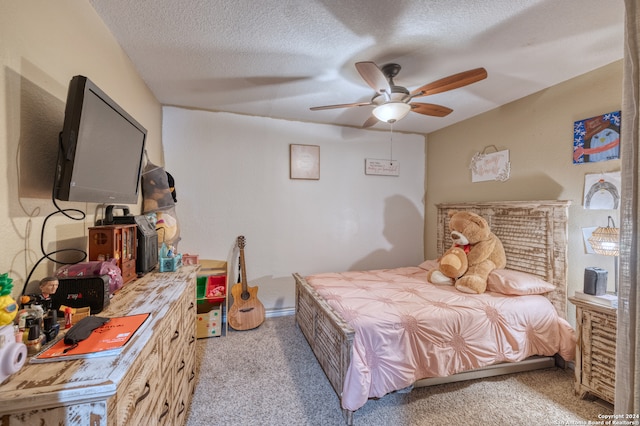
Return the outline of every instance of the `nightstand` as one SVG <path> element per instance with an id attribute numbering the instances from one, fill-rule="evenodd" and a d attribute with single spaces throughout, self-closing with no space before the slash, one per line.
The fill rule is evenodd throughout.
<path id="1" fill-rule="evenodd" d="M 581 398 L 598 397 L 612 404 L 614 403 L 615 387 L 615 366 L 616 344 L 617 308 L 604 306 L 574 297 L 568 298 L 576 307 L 577 344 L 575 366 L 575 391 Z"/>

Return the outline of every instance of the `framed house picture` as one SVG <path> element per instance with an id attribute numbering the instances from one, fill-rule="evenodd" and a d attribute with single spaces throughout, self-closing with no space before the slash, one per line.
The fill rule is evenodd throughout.
<path id="1" fill-rule="evenodd" d="M 298 179 L 319 180 L 320 176 L 320 147 L 317 145 L 312 145 L 290 144 L 290 179 Z"/>

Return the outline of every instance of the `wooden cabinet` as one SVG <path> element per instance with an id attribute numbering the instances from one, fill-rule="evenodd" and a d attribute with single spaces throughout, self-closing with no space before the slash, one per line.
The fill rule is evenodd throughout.
<path id="1" fill-rule="evenodd" d="M 575 391 L 581 398 L 592 397 L 598 397 L 612 404 L 614 403 L 615 389 L 615 364 L 617 317 L 617 309 L 599 305 L 575 298 L 568 299 L 576 306 L 576 324 L 578 337 L 575 366 Z"/>
<path id="2" fill-rule="evenodd" d="M 100 316 L 113 317 L 148 312 L 152 314 L 131 339 L 119 355 L 39 364 L 25 363 L 22 369 L 7 379 L 0 387 L 0 424 L 24 426 L 38 424 L 90 425 L 94 426 L 155 424 L 170 425 L 184 425 L 196 383 L 196 319 L 195 288 L 198 265 L 181 267 L 177 272 L 150 273 L 121 289 Z"/>
<path id="3" fill-rule="evenodd" d="M 117 266 L 121 269 L 123 281 L 125 284 L 136 278 L 136 257 L 137 225 L 133 224 L 123 224 L 121 225 L 108 225 L 93 227 L 89 228 L 89 260 L 94 261 L 116 259 Z"/>

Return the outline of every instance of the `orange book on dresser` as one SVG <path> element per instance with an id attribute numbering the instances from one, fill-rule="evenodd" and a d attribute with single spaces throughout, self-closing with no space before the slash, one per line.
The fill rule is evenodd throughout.
<path id="1" fill-rule="evenodd" d="M 93 331 L 90 336 L 74 345 L 65 344 L 63 337 L 34 356 L 30 362 L 35 363 L 40 363 L 56 361 L 63 361 L 84 358 L 103 356 L 117 355 L 136 332 L 144 323 L 151 314 L 148 313 L 112 318 L 107 322 Z"/>

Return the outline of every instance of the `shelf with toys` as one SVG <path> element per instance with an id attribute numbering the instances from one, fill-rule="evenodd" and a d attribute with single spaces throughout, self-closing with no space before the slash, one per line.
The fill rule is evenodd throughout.
<path id="1" fill-rule="evenodd" d="M 196 290 L 197 312 L 197 337 L 202 338 L 220 336 L 227 333 L 227 324 L 224 320 L 227 310 L 227 262 L 216 260 L 199 260 L 200 268 L 198 273 Z"/>

